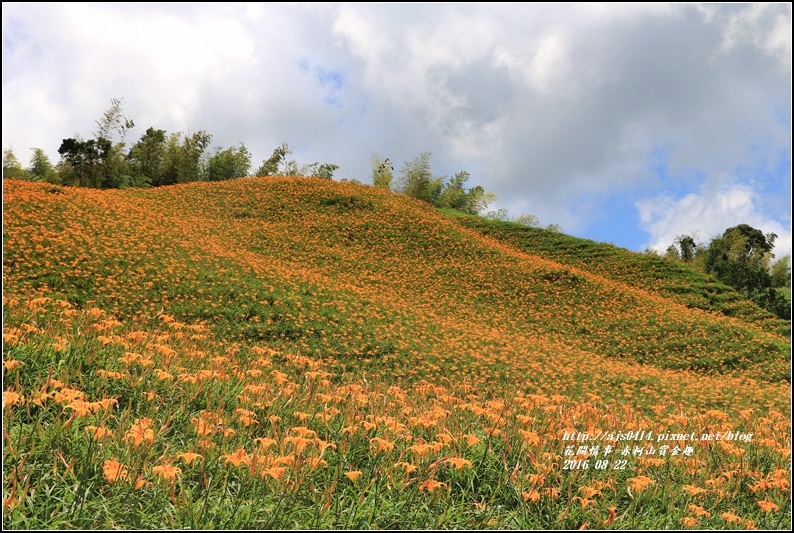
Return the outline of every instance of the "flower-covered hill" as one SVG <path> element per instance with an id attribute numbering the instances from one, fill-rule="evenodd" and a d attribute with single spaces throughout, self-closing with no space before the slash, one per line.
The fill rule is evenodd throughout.
<path id="1" fill-rule="evenodd" d="M 792 330 L 790 321 L 778 318 L 741 295 L 733 288 L 723 284 L 695 267 L 651 254 L 641 254 L 609 244 L 573 237 L 562 233 L 524 226 L 517 223 L 488 219 L 447 210 L 460 223 L 485 235 L 505 241 L 531 253 L 568 265 L 583 269 L 603 277 L 652 291 L 684 305 L 742 319 L 758 327 L 789 338 Z"/>
<path id="2" fill-rule="evenodd" d="M 371 187 L 316 179 L 255 178 L 150 189 L 100 191 L 4 180 L 4 436 L 4 525 L 46 527 L 372 527 L 575 527 L 586 523 L 619 527 L 722 526 L 738 515 L 742 525 L 766 524 L 788 496 L 790 440 L 790 339 L 761 322 L 698 309 L 654 286 L 610 276 L 593 266 L 534 251 L 501 235 L 489 236 L 415 200 Z M 732 431 L 755 435 L 754 440 L 698 444 L 684 457 L 628 455 L 622 472 L 586 470 L 587 451 L 569 456 L 564 436 L 574 431 L 606 435 L 642 429 L 686 447 L 682 435 Z M 154 522 L 144 503 L 167 509 L 165 523 Z"/>

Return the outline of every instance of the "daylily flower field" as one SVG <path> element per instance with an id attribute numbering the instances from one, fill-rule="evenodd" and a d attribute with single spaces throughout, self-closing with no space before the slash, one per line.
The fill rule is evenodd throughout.
<path id="1" fill-rule="evenodd" d="M 788 529 L 791 524 L 791 323 L 774 318 L 716 282 L 680 264 L 558 234 L 443 213 L 410 198 L 368 186 L 305 178 L 247 178 L 149 189 L 89 190 L 10 180 L 3 182 L 3 527 L 14 529 L 269 528 L 506 529 Z"/>

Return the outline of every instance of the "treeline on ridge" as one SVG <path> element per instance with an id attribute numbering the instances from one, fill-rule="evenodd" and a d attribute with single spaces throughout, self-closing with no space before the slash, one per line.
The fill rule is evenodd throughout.
<path id="1" fill-rule="evenodd" d="M 735 289 L 744 297 L 749 299 L 780 318 L 791 320 L 791 302 L 790 298 L 791 274 L 790 255 L 786 255 L 775 262 L 772 251 L 777 235 L 773 233 L 765 234 L 760 230 L 747 224 L 740 224 L 727 229 L 720 235 L 713 238 L 707 243 L 698 243 L 691 235 L 678 235 L 666 251 L 665 256 L 670 259 L 690 264 L 702 270 Z M 783 295 L 784 290 L 788 290 L 789 298 Z"/>
<path id="2" fill-rule="evenodd" d="M 63 140 L 59 149 L 60 159 L 54 166 L 41 148 L 35 148 L 28 169 L 22 166 L 11 148 L 3 150 L 3 178 L 42 181 L 60 185 L 107 189 L 137 187 L 155 187 L 199 181 L 219 181 L 248 176 L 307 176 L 331 179 L 340 166 L 329 163 L 300 164 L 288 158 L 293 152 L 286 142 L 275 148 L 271 156 L 251 173 L 252 155 L 242 142 L 239 147 L 210 149 L 212 135 L 202 130 L 189 135 L 178 132 L 169 134 L 164 130 L 150 127 L 128 150 L 125 140 L 127 134 L 136 124 L 123 113 L 123 99 L 112 99 L 110 107 L 96 123 L 97 127 L 92 138 L 85 140 L 78 136 Z M 464 185 L 471 175 L 465 171 L 460 171 L 450 178 L 434 176 L 430 169 L 431 152 L 424 152 L 411 161 L 406 162 L 399 178 L 395 180 L 391 163 L 376 153 L 372 158 L 372 177 L 373 185 L 405 194 L 427 202 L 436 207 L 445 207 L 472 214 L 480 214 L 496 197 L 479 186 L 466 189 Z"/>

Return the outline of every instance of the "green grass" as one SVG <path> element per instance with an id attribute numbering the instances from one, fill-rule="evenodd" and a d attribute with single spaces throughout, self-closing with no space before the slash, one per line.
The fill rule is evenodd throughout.
<path id="1" fill-rule="evenodd" d="M 605 245 L 478 219 L 451 218 L 411 199 L 368 187 L 310 179 L 249 179 L 146 190 L 94 191 L 64 188 L 56 195 L 40 184 L 4 181 L 3 520 L 4 529 L 506 529 L 668 529 L 683 527 L 784 529 L 790 525 L 790 343 L 785 324 L 736 299 L 730 290 L 688 269 Z M 623 442 L 599 466 L 563 437 L 570 432 L 639 432 L 754 434 L 748 441 L 694 442 L 688 454 L 622 454 Z M 587 469 L 565 468 L 571 460 L 589 461 Z"/>

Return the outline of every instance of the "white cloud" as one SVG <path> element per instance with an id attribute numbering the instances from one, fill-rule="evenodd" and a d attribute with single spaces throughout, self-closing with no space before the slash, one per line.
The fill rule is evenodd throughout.
<path id="1" fill-rule="evenodd" d="M 792 51 L 791 38 L 791 3 L 777 5 L 773 4 L 752 4 L 743 9 L 729 14 L 722 30 L 722 51 L 729 51 L 736 47 L 744 45 L 752 45 L 778 60 L 782 66 L 790 71 Z"/>
<path id="2" fill-rule="evenodd" d="M 706 187 L 697 193 L 689 194 L 678 200 L 663 195 L 655 198 L 643 200 L 635 203 L 640 215 L 642 228 L 650 234 L 650 241 L 642 246 L 652 248 L 662 253 L 673 243 L 676 236 L 684 234 L 693 236 L 697 242 L 708 243 L 710 239 L 721 234 L 728 228 L 741 224 L 747 224 L 761 230 L 766 234 L 774 233 L 778 236 L 773 251 L 778 258 L 791 254 L 792 244 L 792 235 L 791 230 L 764 214 L 759 206 L 759 195 L 751 187 L 741 184 L 735 184 L 729 187 L 717 190 L 710 190 Z"/>
<path id="3" fill-rule="evenodd" d="M 464 168 L 473 174 L 469 185 L 482 185 L 508 203 L 572 231 L 592 223 L 591 198 L 631 194 L 640 185 L 656 194 L 696 188 L 705 178 L 727 186 L 720 176 L 736 175 L 738 169 L 770 167 L 791 144 L 791 8 L 783 4 L 478 4 L 351 4 L 160 4 L 4 3 L 3 8 L 3 147 L 12 145 L 23 163 L 30 157 L 29 147 L 41 147 L 55 160 L 61 140 L 77 133 L 88 136 L 112 98 L 122 98 L 139 128 L 126 139 L 132 143 L 150 125 L 171 132 L 205 130 L 213 135 L 213 145 L 228 147 L 245 141 L 257 164 L 283 142 L 288 142 L 301 162 L 321 161 L 341 165 L 337 176 L 368 181 L 372 152 L 391 158 L 397 168 L 423 151 L 432 151 L 434 172 L 448 175 Z M 647 162 L 656 149 L 664 147 L 669 177 L 660 178 Z M 333 73 L 339 84 L 324 84 L 322 73 Z"/>

